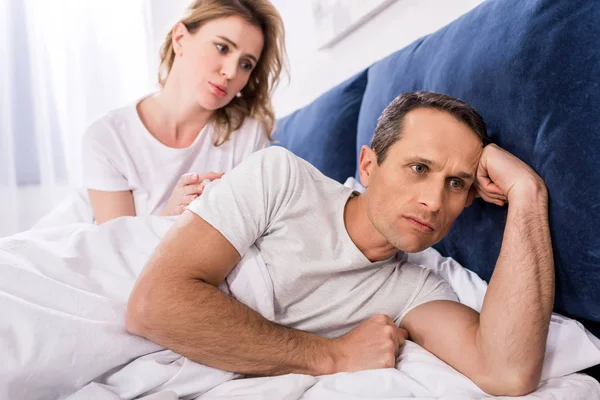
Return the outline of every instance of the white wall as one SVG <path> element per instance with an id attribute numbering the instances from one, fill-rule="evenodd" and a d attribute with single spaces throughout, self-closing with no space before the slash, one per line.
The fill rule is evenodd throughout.
<path id="1" fill-rule="evenodd" d="M 181 17 L 190 0 L 146 0 L 146 14 L 148 19 L 149 53 L 149 67 L 151 71 L 151 76 L 157 79 L 159 56 L 159 50 L 166 35 L 169 31 Z"/>
<path id="2" fill-rule="evenodd" d="M 310 0 L 272 0 L 282 15 L 286 29 L 286 38 L 291 70 L 291 79 L 289 83 L 283 82 L 275 93 L 274 102 L 278 117 L 283 116 L 308 103 L 320 94 L 389 54 L 404 47 L 420 37 L 437 30 L 478 5 L 483 0 L 398 0 L 341 41 L 330 48 L 318 51 L 312 25 Z"/>
<path id="3" fill-rule="evenodd" d="M 310 102 L 323 92 L 389 54 L 409 44 L 418 38 L 435 31 L 480 4 L 484 0 L 398 0 L 339 42 L 330 48 L 318 51 L 313 26 L 310 0 L 271 0 L 281 13 L 286 29 L 286 44 L 289 58 L 290 80 L 284 77 L 276 92 L 273 100 L 277 116 L 281 117 Z M 156 64 L 151 67 L 153 75 L 157 67 L 158 50 L 166 33 L 179 18 L 189 0 L 147 0 L 150 8 L 151 61 Z"/>

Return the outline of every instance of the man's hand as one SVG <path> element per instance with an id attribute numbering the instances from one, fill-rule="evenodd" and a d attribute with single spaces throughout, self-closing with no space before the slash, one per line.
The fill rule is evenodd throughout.
<path id="1" fill-rule="evenodd" d="M 214 180 L 219 179 L 223 176 L 223 172 L 218 173 L 214 172 L 208 172 L 200 175 L 192 173 L 183 174 L 180 178 L 170 197 L 166 207 L 161 214 L 163 216 L 170 216 L 182 214 L 190 203 L 202 194 L 204 187 L 203 181 L 208 180 Z"/>
<path id="2" fill-rule="evenodd" d="M 477 178 L 475 184 L 478 195 L 488 202 L 502 206 L 508 201 L 514 200 L 516 193 L 521 193 L 526 190 L 535 189 L 543 189 L 545 192 L 545 186 L 542 180 L 533 169 L 515 156 L 505 150 L 494 144 L 490 144 L 484 148 L 477 171 Z"/>
<path id="3" fill-rule="evenodd" d="M 332 345 L 335 372 L 352 372 L 362 370 L 395 367 L 395 361 L 403 344 L 408 337 L 408 332 L 404 329 L 397 327 L 392 319 L 386 315 L 376 315 L 356 327 L 345 335 L 333 340 Z"/>

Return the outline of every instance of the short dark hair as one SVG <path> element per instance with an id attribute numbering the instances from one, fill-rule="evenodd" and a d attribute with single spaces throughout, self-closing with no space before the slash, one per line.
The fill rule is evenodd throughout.
<path id="1" fill-rule="evenodd" d="M 377 157 L 378 164 L 381 164 L 385 159 L 389 148 L 400 139 L 404 116 L 409 112 L 415 109 L 422 108 L 427 108 L 434 109 L 446 112 L 452 115 L 459 121 L 464 123 L 475 132 L 485 146 L 491 142 L 488 136 L 484 120 L 478 112 L 468 104 L 456 98 L 443 94 L 425 91 L 419 91 L 411 93 L 403 93 L 396 97 L 385 109 L 380 116 L 371 142 L 371 146 Z"/>

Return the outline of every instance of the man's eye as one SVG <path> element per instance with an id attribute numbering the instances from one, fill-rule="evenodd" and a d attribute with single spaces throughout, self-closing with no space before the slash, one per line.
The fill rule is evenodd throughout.
<path id="1" fill-rule="evenodd" d="M 216 44 L 217 50 L 221 53 L 226 54 L 228 51 L 228 47 L 225 45 L 220 44 Z"/>
<path id="2" fill-rule="evenodd" d="M 450 181 L 450 186 L 454 189 L 462 189 L 465 185 L 463 181 L 454 179 Z"/>
<path id="3" fill-rule="evenodd" d="M 426 166 L 419 164 L 414 164 L 416 165 L 412 165 L 411 168 L 414 171 L 418 174 L 423 174 L 427 171 Z"/>

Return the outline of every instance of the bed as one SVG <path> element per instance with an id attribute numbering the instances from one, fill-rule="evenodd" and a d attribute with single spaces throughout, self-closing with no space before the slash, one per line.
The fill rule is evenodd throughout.
<path id="1" fill-rule="evenodd" d="M 122 217 L 100 226 L 87 223 L 28 231 L 0 240 L 0 311 L 3 316 L 0 332 L 0 347 L 6 350 L 0 368 L 0 399 L 81 399 L 114 400 L 141 398 L 159 399 L 177 398 L 336 399 L 362 398 L 419 399 L 478 399 L 489 398 L 475 384 L 427 351 L 410 341 L 405 344 L 394 368 L 315 377 L 293 374 L 276 377 L 247 378 L 199 364 L 143 338 L 129 334 L 125 328 L 125 312 L 128 296 L 139 273 L 158 242 L 174 221 L 172 217 Z M 600 341 L 575 320 L 555 314 L 552 319 L 542 376 L 543 381 L 536 393 L 523 397 L 527 399 L 600 399 L 600 385 L 594 378 L 575 372 L 600 362 Z M 270 320 L 274 318 L 273 290 L 269 275 L 257 249 L 252 247 L 220 287 Z M 480 309 L 486 286 L 484 281 L 451 258 L 443 257 L 433 248 L 410 256 L 408 262 L 429 267 L 450 283 L 461 302 L 475 309 Z"/>

